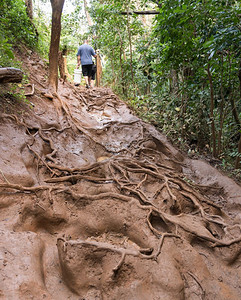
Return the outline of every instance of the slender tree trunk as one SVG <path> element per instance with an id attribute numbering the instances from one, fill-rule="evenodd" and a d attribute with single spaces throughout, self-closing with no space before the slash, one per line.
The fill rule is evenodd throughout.
<path id="1" fill-rule="evenodd" d="M 241 58 L 240 60 L 239 69 L 238 76 L 239 80 L 239 84 L 240 98 L 241 100 Z"/>
<path id="2" fill-rule="evenodd" d="M 61 29 L 61 18 L 64 2 L 66 0 L 49 0 L 51 1 L 52 11 L 52 22 L 51 35 L 51 39 L 49 55 L 49 88 L 54 91 L 57 91 L 58 85 L 58 56 L 60 39 Z"/>
<path id="3" fill-rule="evenodd" d="M 69 73 L 67 66 L 67 56 L 68 50 L 66 45 L 65 45 L 62 51 L 63 63 L 64 68 L 64 72 L 66 76 L 66 80 L 68 77 L 71 81 L 73 79 L 71 75 Z"/>
<path id="4" fill-rule="evenodd" d="M 58 62 L 59 71 L 60 77 L 61 78 L 65 81 L 67 79 L 73 80 L 71 79 L 73 79 L 71 75 L 69 74 L 67 66 L 67 46 L 65 45 L 62 51 L 59 51 Z"/>
<path id="5" fill-rule="evenodd" d="M 120 62 L 121 74 L 121 79 L 122 91 L 125 96 L 127 96 L 126 93 L 125 83 L 124 76 L 123 66 L 122 55 L 124 51 L 123 48 L 123 40 L 119 31 L 118 29 L 118 32 L 120 40 L 120 54 L 119 58 Z"/>
<path id="6" fill-rule="evenodd" d="M 127 22 L 128 34 L 129 40 L 130 56 L 130 65 L 132 80 L 133 86 L 135 89 L 134 75 L 133 68 L 133 64 L 132 49 L 132 40 L 130 26 L 130 21 L 129 12 L 127 15 Z"/>
<path id="7" fill-rule="evenodd" d="M 92 20 L 88 11 L 87 1 L 85 0 L 84 1 L 84 7 L 87 20 L 89 26 L 93 26 L 93 24 Z"/>
<path id="8" fill-rule="evenodd" d="M 172 93 L 176 93 L 178 89 L 178 74 L 176 70 L 175 69 L 171 69 L 170 72 L 170 92 Z"/>
<path id="9" fill-rule="evenodd" d="M 229 98 L 231 105 L 232 109 L 232 113 L 235 121 L 238 126 L 240 126 L 241 124 L 239 119 L 239 115 L 236 107 L 235 101 L 233 95 L 233 93 L 231 93 Z"/>
<path id="10" fill-rule="evenodd" d="M 36 39 L 38 40 L 39 34 L 35 25 L 33 21 L 33 5 L 32 0 L 25 0 L 26 11 L 29 18 L 29 22 L 30 21 L 32 25 L 36 35 Z"/>
<path id="11" fill-rule="evenodd" d="M 240 137 L 238 145 L 238 150 L 239 156 L 236 157 L 235 166 L 236 169 L 240 167 L 240 162 L 241 148 L 241 134 L 240 132 Z"/>
<path id="12" fill-rule="evenodd" d="M 32 0 L 25 0 L 26 10 L 28 15 L 31 20 L 33 19 L 33 7 Z"/>
<path id="13" fill-rule="evenodd" d="M 97 51 L 96 64 L 96 86 L 98 87 L 100 86 L 100 82 L 102 75 L 102 68 L 100 55 Z"/>
<path id="14" fill-rule="evenodd" d="M 238 146 L 238 150 L 239 156 L 236 157 L 235 166 L 235 168 L 239 168 L 240 167 L 240 163 L 241 147 L 241 128 L 240 119 L 239 122 L 239 128 L 240 134 L 239 132 L 240 136 Z M 240 58 L 239 71 L 238 75 L 239 79 L 239 83 L 240 97 L 240 101 L 241 99 L 241 60 Z"/>
<path id="15" fill-rule="evenodd" d="M 112 77 L 113 79 L 112 84 L 115 84 L 115 73 L 114 62 L 114 58 L 113 60 L 114 56 L 114 50 L 112 47 L 112 54 L 111 63 L 112 73 Z"/>
<path id="16" fill-rule="evenodd" d="M 239 115 L 235 104 L 235 99 L 233 98 L 233 94 L 231 87 L 230 89 L 229 99 L 232 109 L 232 113 L 235 121 L 238 126 L 240 127 L 241 123 L 239 119 Z M 231 78 L 231 75 L 232 61 L 230 61 L 230 53 L 228 58 L 229 60 L 229 75 L 228 86 L 232 87 L 230 86 L 232 86 Z M 240 67 L 241 69 L 241 61 L 240 63 Z M 241 74 L 241 70 L 240 69 L 240 74 Z M 239 72 L 238 75 L 239 77 Z"/>
<path id="17" fill-rule="evenodd" d="M 220 113 L 220 127 L 218 133 L 218 139 L 217 152 L 217 156 L 219 156 L 221 152 L 222 146 L 222 135 L 224 120 L 225 116 L 224 109 L 225 104 L 225 100 L 223 92 L 223 54 L 222 56 L 222 60 L 221 77 L 221 83 L 220 92 L 221 96 Z"/>
<path id="18" fill-rule="evenodd" d="M 213 156 L 215 157 L 217 156 L 216 145 L 216 131 L 215 127 L 214 112 L 214 93 L 212 77 L 210 70 L 210 63 L 208 63 L 208 67 L 207 69 L 209 82 L 210 88 L 210 110 L 211 128 L 211 144 L 213 147 Z"/>
<path id="19" fill-rule="evenodd" d="M 187 93 L 184 88 L 181 94 L 181 109 L 180 113 L 181 125 L 181 137 L 184 138 L 186 133 L 186 128 L 185 123 L 186 119 L 185 116 L 187 107 L 188 97 Z M 184 68 L 182 71 L 181 78 L 182 82 L 184 83 L 185 81 Z"/>
<path id="20" fill-rule="evenodd" d="M 233 93 L 230 93 L 229 101 L 230 101 L 232 109 L 232 113 L 235 121 L 238 127 L 238 130 L 240 137 L 241 140 L 241 131 L 240 133 L 241 127 L 241 121 L 240 121 L 238 112 L 236 107 L 234 98 L 233 97 Z M 235 168 L 238 168 L 240 163 L 240 158 L 238 155 L 236 158 L 235 164 Z M 241 144 L 240 146 L 241 141 L 239 139 L 238 149 L 238 153 L 241 154 Z"/>
<path id="21" fill-rule="evenodd" d="M 185 116 L 186 112 L 187 98 L 186 92 L 184 92 L 182 93 L 181 102 L 181 110 L 180 114 L 181 124 L 181 137 L 184 138 L 186 133 L 184 132 L 186 131 L 185 124 L 185 119 L 186 121 Z"/>
<path id="22" fill-rule="evenodd" d="M 65 72 L 65 65 L 64 60 L 63 51 L 59 51 L 58 58 L 58 65 L 59 69 L 60 77 L 61 78 L 65 81 L 66 80 L 66 76 L 67 76 Z"/>

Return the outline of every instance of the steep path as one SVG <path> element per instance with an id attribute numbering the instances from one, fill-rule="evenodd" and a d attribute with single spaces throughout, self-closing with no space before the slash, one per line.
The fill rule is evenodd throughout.
<path id="1" fill-rule="evenodd" d="M 59 93 L 51 100 L 44 96 L 47 75 L 45 66 L 35 53 L 28 52 L 21 56 L 25 68 L 29 73 L 30 82 L 35 84 L 35 94 L 29 98 L 35 106 L 13 104 L 8 96 L 1 98 L 0 133 L 0 299 L 61 299 L 148 300 L 153 299 L 169 300 L 228 299 L 238 300 L 241 293 L 241 258 L 241 231 L 240 220 L 241 187 L 202 161 L 193 161 L 186 158 L 168 142 L 166 138 L 153 127 L 134 116 L 124 103 L 108 89 L 100 88 L 88 90 L 59 82 Z"/>

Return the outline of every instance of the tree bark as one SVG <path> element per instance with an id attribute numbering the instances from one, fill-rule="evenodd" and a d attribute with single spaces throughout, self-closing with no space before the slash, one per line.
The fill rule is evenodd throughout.
<path id="1" fill-rule="evenodd" d="M 120 62 L 121 74 L 121 79 L 122 91 L 125 96 L 127 96 L 125 85 L 125 81 L 124 76 L 123 66 L 122 55 L 124 51 L 123 48 L 123 40 L 120 33 L 119 29 L 116 30 L 118 30 L 118 34 L 120 39 L 120 51 L 119 58 Z"/>
<path id="2" fill-rule="evenodd" d="M 113 60 L 114 56 L 114 50 L 112 47 L 112 55 L 111 62 L 112 76 L 113 79 L 112 83 L 114 86 L 116 79 L 115 71 L 114 64 L 114 58 Z"/>
<path id="3" fill-rule="evenodd" d="M 97 67 L 96 76 L 96 86 L 99 87 L 100 87 L 100 82 L 102 74 L 102 68 L 100 55 L 97 51 L 96 64 L 96 69 Z"/>
<path id="4" fill-rule="evenodd" d="M 63 51 L 59 51 L 58 58 L 58 62 L 60 77 L 61 78 L 65 81 L 66 79 L 65 66 L 63 54 Z"/>
<path id="5" fill-rule="evenodd" d="M 32 0 L 25 0 L 26 11 L 29 18 L 29 20 L 32 25 L 36 35 L 36 39 L 38 39 L 39 35 L 39 34 L 35 25 L 33 21 L 33 4 Z"/>
<path id="6" fill-rule="evenodd" d="M 238 145 L 238 154 L 241 155 L 241 126 L 239 118 L 238 119 L 240 134 L 240 137 Z M 240 95 L 240 100 L 241 98 L 241 58 L 240 60 L 239 71 L 238 75 L 239 79 L 239 83 Z M 235 164 L 235 168 L 239 168 L 240 166 L 240 156 L 237 156 L 236 159 Z"/>
<path id="7" fill-rule="evenodd" d="M 31 20 L 33 19 L 33 7 L 32 0 L 25 0 L 26 10 L 28 15 Z"/>
<path id="8" fill-rule="evenodd" d="M 232 92 L 231 91 L 230 96 L 229 98 L 232 109 L 232 113 L 235 121 L 238 126 L 240 127 L 241 123 L 239 119 L 239 115 L 236 107 L 235 100 L 234 100 Z"/>
<path id="9" fill-rule="evenodd" d="M 239 80 L 239 84 L 240 98 L 241 100 L 241 58 L 240 60 L 239 69 L 238 76 Z"/>
<path id="10" fill-rule="evenodd" d="M 64 79 L 65 80 L 67 79 L 72 80 L 72 76 L 69 73 L 67 66 L 67 56 L 68 50 L 66 45 L 65 45 L 62 51 L 59 51 L 59 55 L 58 59 L 60 78 Z"/>
<path id="11" fill-rule="evenodd" d="M 8 83 L 13 82 L 17 83 L 22 81 L 23 76 L 23 72 L 19 69 L 13 68 L 8 67 L 10 68 L 0 68 L 0 83 Z"/>
<path id="12" fill-rule="evenodd" d="M 132 39 L 130 25 L 130 18 L 128 13 L 127 16 L 127 25 L 128 33 L 129 41 L 130 57 L 130 65 L 131 73 L 132 81 L 134 92 L 135 94 L 136 92 L 136 88 L 134 80 L 133 64 L 132 51 Z"/>
<path id="13" fill-rule="evenodd" d="M 84 1 L 84 7 L 87 20 L 89 26 L 93 26 L 93 24 L 92 20 L 88 11 L 87 1 L 85 0 Z"/>
<path id="14" fill-rule="evenodd" d="M 176 93 L 178 90 L 178 74 L 176 70 L 175 69 L 171 69 L 170 72 L 170 93 Z"/>
<path id="15" fill-rule="evenodd" d="M 236 158 L 235 165 L 235 167 L 237 170 L 240 166 L 240 162 L 241 148 L 241 135 L 240 133 L 240 137 L 238 145 L 238 154 L 239 154 Z"/>
<path id="16" fill-rule="evenodd" d="M 236 107 L 234 98 L 233 97 L 233 93 L 231 92 L 229 96 L 229 100 L 231 104 L 232 109 L 232 113 L 235 121 L 238 127 L 240 137 L 238 145 L 238 154 L 240 155 L 241 153 L 241 131 L 240 133 L 241 127 L 241 123 L 240 121 L 238 112 Z M 241 156 L 237 156 L 235 162 L 235 168 L 239 168 L 240 162 L 240 157 Z"/>
<path id="17" fill-rule="evenodd" d="M 208 62 L 208 67 L 207 69 L 209 82 L 210 88 L 210 110 L 211 128 L 211 134 L 212 132 L 211 139 L 211 143 L 213 146 L 213 156 L 215 157 L 217 156 L 216 147 L 216 131 L 215 127 L 214 112 L 214 95 L 213 84 L 212 77 L 210 69 L 210 65 Z"/>
<path id="18" fill-rule="evenodd" d="M 51 1 L 52 11 L 52 22 L 51 35 L 51 39 L 49 55 L 49 88 L 54 91 L 57 91 L 58 85 L 58 56 L 60 39 L 61 29 L 61 18 L 63 7 L 65 0 L 49 0 Z"/>
<path id="19" fill-rule="evenodd" d="M 220 124 L 218 134 L 218 140 L 217 155 L 218 157 L 221 153 L 222 147 L 222 138 L 223 126 L 225 117 L 225 113 L 224 109 L 225 105 L 225 100 L 223 90 L 223 55 L 222 53 L 221 60 L 222 64 L 221 73 L 221 80 L 220 93 L 221 97 L 220 110 Z"/>

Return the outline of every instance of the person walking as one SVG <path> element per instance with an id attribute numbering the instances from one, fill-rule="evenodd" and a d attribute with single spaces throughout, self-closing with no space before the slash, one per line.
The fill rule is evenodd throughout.
<path id="1" fill-rule="evenodd" d="M 82 73 L 85 80 L 86 86 L 86 88 L 90 88 L 91 87 L 92 67 L 93 64 L 92 55 L 95 59 L 97 56 L 93 48 L 89 45 L 88 44 L 88 40 L 84 40 L 84 44 L 81 45 L 78 50 L 77 55 L 77 68 L 79 68 L 81 64 L 82 69 Z"/>

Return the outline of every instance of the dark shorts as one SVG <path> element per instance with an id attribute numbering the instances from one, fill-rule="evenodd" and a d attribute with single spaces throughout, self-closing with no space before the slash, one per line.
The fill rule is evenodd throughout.
<path id="1" fill-rule="evenodd" d="M 96 69 L 96 65 L 94 63 L 92 66 L 91 79 L 94 80 L 95 80 Z"/>
<path id="2" fill-rule="evenodd" d="M 88 65 L 82 65 L 82 70 L 83 76 L 86 76 L 91 77 L 92 75 L 92 64 Z"/>

